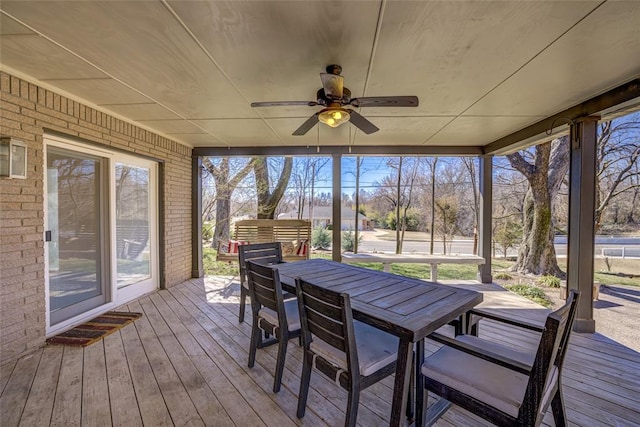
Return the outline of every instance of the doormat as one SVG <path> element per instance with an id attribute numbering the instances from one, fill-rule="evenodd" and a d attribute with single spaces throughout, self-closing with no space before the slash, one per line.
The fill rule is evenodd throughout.
<path id="1" fill-rule="evenodd" d="M 113 333 L 142 316 L 142 313 L 128 312 L 123 312 L 109 311 L 89 321 L 57 335 L 47 339 L 47 344 L 54 345 L 83 346 L 87 346 Z"/>

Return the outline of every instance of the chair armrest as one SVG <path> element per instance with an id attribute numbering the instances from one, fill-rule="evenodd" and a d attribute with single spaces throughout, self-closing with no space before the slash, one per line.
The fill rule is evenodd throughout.
<path id="1" fill-rule="evenodd" d="M 545 329 L 543 325 L 533 323 L 520 320 L 511 319 L 491 313 L 481 309 L 475 309 L 469 310 L 466 315 L 475 315 L 508 324 L 514 326 L 542 333 Z"/>
<path id="2" fill-rule="evenodd" d="M 530 375 L 531 371 L 531 366 L 521 362 L 505 356 L 471 344 L 447 337 L 438 333 L 433 333 L 427 337 L 432 340 L 443 344 L 447 346 L 490 362 L 507 368 L 525 375 Z"/>

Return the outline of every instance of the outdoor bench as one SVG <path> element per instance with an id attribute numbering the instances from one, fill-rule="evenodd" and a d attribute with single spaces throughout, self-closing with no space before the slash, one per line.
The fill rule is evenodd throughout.
<path id="1" fill-rule="evenodd" d="M 384 272 L 389 272 L 392 263 L 411 263 L 430 264 L 431 268 L 430 281 L 437 282 L 437 274 L 438 264 L 470 264 L 481 265 L 485 263 L 485 258 L 474 255 L 444 255 L 412 254 L 369 253 L 344 253 L 342 256 L 342 262 L 347 263 L 358 263 L 365 262 L 382 263 Z"/>
<path id="2" fill-rule="evenodd" d="M 234 231 L 235 239 L 228 242 L 220 242 L 218 246 L 217 261 L 238 261 L 238 245 L 277 242 L 281 242 L 283 261 L 297 261 L 309 259 L 309 247 L 311 235 L 311 222 L 304 220 L 292 220 L 288 219 L 282 220 L 257 219 L 253 220 L 240 220 L 235 222 Z"/>

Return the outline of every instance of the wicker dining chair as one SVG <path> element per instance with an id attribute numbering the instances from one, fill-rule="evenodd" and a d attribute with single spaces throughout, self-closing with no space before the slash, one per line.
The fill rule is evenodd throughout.
<path id="1" fill-rule="evenodd" d="M 278 269 L 259 264 L 254 261 L 247 261 L 246 265 L 253 318 L 248 367 L 253 368 L 255 361 L 257 349 L 278 343 L 278 350 L 274 380 L 273 390 L 276 394 L 280 390 L 288 343 L 289 339 L 300 337 L 300 322 L 296 299 L 284 300 Z M 262 331 L 273 337 L 263 341 Z"/>
<path id="2" fill-rule="evenodd" d="M 499 322 L 503 320 L 509 325 L 535 331 L 541 335 L 536 351 L 521 351 L 471 335 L 459 335 L 454 339 L 433 333 L 429 338 L 445 345 L 425 359 L 421 371 L 426 389 L 444 399 L 427 411 L 423 425 L 430 425 L 450 406 L 448 402 L 459 406 L 499 426 L 539 426 L 550 403 L 556 426 L 563 426 L 567 424 L 562 391 L 562 369 L 576 312 L 579 292 L 572 290 L 564 306 L 548 315 L 543 327 L 490 315 L 491 319 Z M 470 314 L 478 316 L 488 314 L 471 310 Z M 421 404 L 425 405 L 426 397 Z"/>
<path id="3" fill-rule="evenodd" d="M 241 285 L 240 290 L 240 297 L 239 320 L 240 323 L 244 322 L 246 299 L 249 293 L 249 289 L 247 275 L 246 262 L 252 260 L 262 264 L 275 264 L 283 262 L 282 250 L 280 242 L 269 242 L 271 243 L 248 244 L 238 246 L 238 255 L 240 278 Z"/>
<path id="4" fill-rule="evenodd" d="M 360 391 L 394 373 L 397 359 L 398 338 L 367 324 L 353 320 L 351 305 L 349 295 L 345 293 L 339 293 L 319 287 L 297 277 L 296 282 L 297 299 L 300 315 L 304 351 L 303 366 L 298 402 L 297 415 L 301 419 L 305 413 L 312 368 L 314 367 L 348 391 L 348 399 L 345 426 L 355 426 L 358 408 Z"/>

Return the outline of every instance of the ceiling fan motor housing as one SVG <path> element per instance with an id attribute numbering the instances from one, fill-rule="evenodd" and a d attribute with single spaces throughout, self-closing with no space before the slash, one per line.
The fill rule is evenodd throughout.
<path id="1" fill-rule="evenodd" d="M 327 97 L 324 91 L 324 88 L 320 88 L 317 92 L 317 103 L 320 105 L 328 105 L 332 103 L 338 102 L 342 105 L 348 105 L 351 100 L 351 91 L 347 87 L 343 87 L 343 95 L 341 99 L 335 100 Z"/>

